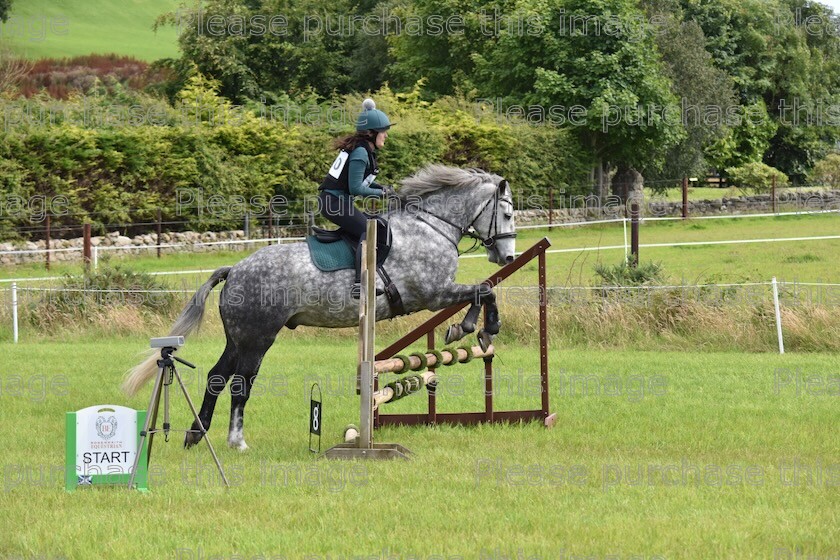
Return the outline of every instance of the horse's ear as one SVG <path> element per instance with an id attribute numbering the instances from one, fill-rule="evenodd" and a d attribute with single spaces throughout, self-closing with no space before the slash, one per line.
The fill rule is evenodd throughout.
<path id="1" fill-rule="evenodd" d="M 509 192 L 509 183 L 506 179 L 502 179 L 499 184 L 498 187 L 501 194 L 505 194 L 503 193 Z"/>

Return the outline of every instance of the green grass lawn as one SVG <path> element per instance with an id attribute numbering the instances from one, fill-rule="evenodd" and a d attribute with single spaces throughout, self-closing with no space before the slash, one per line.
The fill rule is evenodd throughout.
<path id="1" fill-rule="evenodd" d="M 662 263 L 669 282 L 686 283 L 768 281 L 773 276 L 786 281 L 806 281 L 840 282 L 840 273 L 836 265 L 836 256 L 840 250 L 840 240 L 830 240 L 728 245 L 706 245 L 679 247 L 641 248 L 641 261 L 657 261 Z M 720 240 L 809 237 L 840 234 L 840 214 L 826 214 L 765 218 L 645 222 L 640 233 L 640 243 L 696 242 Z M 621 224 L 600 225 L 532 230 L 520 230 L 516 249 L 524 250 L 546 235 L 552 242 L 551 250 L 568 248 L 624 246 L 624 234 Z M 617 264 L 623 259 L 624 249 L 548 254 L 549 285 L 590 285 L 598 279 L 592 269 L 595 263 Z M 112 259 L 112 263 L 120 263 L 140 271 L 210 270 L 237 262 L 249 253 L 222 252 L 166 255 L 159 259 L 150 251 L 148 256 Z M 81 273 L 81 264 L 56 264 L 49 273 L 40 265 L 4 266 L 0 271 L 0 279 L 22 278 Z M 497 267 L 483 257 L 461 259 L 458 281 L 470 282 L 487 277 Z M 532 263 L 510 280 L 516 285 L 534 285 L 536 281 L 536 263 Z M 192 277 L 166 276 L 161 279 L 173 286 L 196 287 L 196 279 L 206 277 L 209 273 L 202 272 Z M 468 247 L 466 240 L 461 247 Z"/>
<path id="2" fill-rule="evenodd" d="M 247 453 L 236 452 L 226 447 L 229 395 L 220 398 L 211 436 L 233 486 L 222 489 L 205 447 L 184 451 L 176 434 L 168 444 L 156 439 L 149 495 L 98 487 L 69 494 L 63 490 L 64 412 L 104 402 L 146 408 L 150 387 L 129 400 L 118 389 L 121 373 L 132 364 L 144 341 L 113 338 L 4 346 L 0 397 L 5 437 L 0 438 L 3 471 L 0 530 L 0 556 L 88 558 L 287 558 L 362 557 L 563 558 L 770 558 L 779 550 L 801 550 L 812 557 L 830 557 L 839 551 L 840 437 L 836 431 L 838 355 L 800 355 L 575 351 L 554 348 L 550 350 L 552 410 L 558 413 L 558 424 L 550 431 L 538 425 L 390 428 L 377 432 L 377 440 L 404 444 L 416 454 L 410 463 L 332 463 L 316 461 L 307 450 L 308 389 L 317 379 L 325 392 L 324 446 L 336 444 L 346 423 L 358 421 L 358 401 L 351 387 L 356 352 L 353 338 L 324 341 L 315 335 L 285 334 L 267 355 L 246 413 Z M 538 366 L 537 348 L 501 346 L 496 361 L 497 409 L 538 407 L 539 398 L 532 389 Z M 480 365 L 472 364 L 442 370 L 439 405 L 441 411 L 481 410 Z M 181 354 L 206 372 L 222 350 L 223 339 L 206 333 L 190 340 Z M 200 400 L 204 374 L 182 368 L 194 399 Z M 178 396 L 172 402 L 174 428 L 189 421 L 186 406 Z M 424 398 L 416 395 L 394 404 L 399 411 L 421 411 Z M 796 385 L 795 375 L 812 377 L 823 382 Z M 571 385 L 573 376 L 588 376 L 588 387 Z"/>
<path id="3" fill-rule="evenodd" d="M 87 0 L 83 2 L 67 0 L 17 0 L 12 3 L 10 22 L 0 25 L 0 38 L 7 40 L 14 50 L 26 58 L 35 59 L 45 57 L 63 58 L 81 55 L 114 53 L 133 56 L 142 60 L 151 61 L 161 58 L 177 56 L 177 33 L 174 27 L 164 27 L 155 32 L 151 28 L 157 17 L 176 8 L 179 3 L 175 0 Z"/>

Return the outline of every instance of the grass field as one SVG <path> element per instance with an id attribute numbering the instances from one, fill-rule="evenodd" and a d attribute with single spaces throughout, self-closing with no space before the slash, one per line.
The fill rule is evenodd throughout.
<path id="1" fill-rule="evenodd" d="M 339 557 L 587 558 L 769 558 L 780 550 L 800 550 L 821 558 L 839 552 L 840 437 L 836 431 L 838 355 L 783 356 L 706 353 L 583 352 L 553 349 L 550 356 L 552 408 L 559 420 L 551 431 L 535 425 L 385 429 L 377 440 L 400 442 L 417 454 L 410 464 L 316 462 L 307 450 L 308 388 L 318 379 L 325 393 L 324 446 L 336 444 L 344 425 L 358 418 L 358 403 L 352 389 L 354 347 L 305 336 L 281 338 L 267 356 L 246 414 L 247 453 L 235 452 L 225 446 L 229 396 L 220 398 L 211 436 L 234 487 L 221 489 L 205 448 L 184 451 L 177 436 L 168 445 L 157 439 L 148 496 L 104 487 L 68 494 L 63 491 L 63 413 L 101 402 L 146 408 L 149 388 L 130 401 L 117 390 L 120 376 L 144 344 L 123 339 L 5 346 L 1 379 L 4 426 L 0 534 L 0 557 L 169 558 Z M 499 347 L 497 365 L 497 409 L 539 407 L 533 385 L 538 365 L 535 347 Z M 481 410 L 480 365 L 445 369 L 438 398 L 440 410 Z M 220 353 L 222 341 L 218 336 L 198 336 L 181 353 L 206 371 Z M 182 369 L 195 399 L 200 399 L 203 375 Z M 187 407 L 173 399 L 173 426 L 187 423 Z M 396 403 L 399 411 L 420 411 L 424 398 L 419 396 Z M 587 388 L 572 382 L 574 376 L 589 376 Z M 24 446 L 13 434 L 26 434 Z"/>
<path id="2" fill-rule="evenodd" d="M 152 25 L 157 17 L 176 8 L 179 3 L 175 0 L 86 0 L 82 2 L 67 0 L 17 0 L 12 3 L 11 19 L 4 24 L 0 24 L 0 39 L 7 41 L 15 51 L 27 58 L 36 59 L 46 57 L 61 58 L 81 55 L 114 53 L 133 56 L 142 60 L 151 61 L 161 58 L 178 56 L 176 28 L 165 27 L 153 32 Z"/>
<path id="3" fill-rule="evenodd" d="M 653 322 L 654 348 L 685 348 L 681 351 L 644 352 L 648 334 L 616 341 L 611 330 L 591 348 L 585 330 L 574 347 L 558 344 L 559 332 L 552 333 L 550 397 L 559 422 L 551 431 L 537 425 L 387 428 L 376 439 L 404 444 L 416 454 L 410 463 L 329 463 L 316 460 L 307 450 L 308 390 L 319 381 L 325 399 L 324 448 L 337 443 L 346 424 L 359 421 L 354 386 L 355 337 L 352 329 L 283 331 L 264 361 L 247 410 L 245 434 L 251 449 L 242 454 L 226 447 L 229 394 L 220 397 L 211 437 L 233 486 L 223 489 L 205 447 L 184 451 L 176 434 L 168 444 L 157 438 L 150 474 L 151 493 L 143 495 L 118 488 L 92 488 L 69 494 L 63 490 L 64 413 L 102 402 L 146 408 L 150 386 L 130 400 L 118 390 L 122 373 L 133 364 L 147 337 L 163 334 L 170 324 L 165 316 L 145 324 L 141 315 L 117 311 L 96 324 L 38 332 L 26 322 L 21 344 L 4 343 L 0 379 L 0 408 L 3 420 L 0 558 L 174 558 L 178 559 L 345 558 L 603 559 L 608 558 L 830 558 L 840 553 L 840 436 L 835 428 L 840 387 L 840 353 L 830 352 L 774 354 L 772 319 L 763 306 L 728 325 L 725 310 L 705 309 L 707 323 L 673 316 L 674 328 L 663 336 Z M 643 260 L 661 260 L 671 282 L 765 280 L 769 278 L 836 281 L 839 240 L 809 242 L 643 249 Z M 641 243 L 837 235 L 840 215 L 645 223 Z M 538 349 L 533 342 L 534 318 L 513 318 L 509 303 L 503 313 L 506 330 L 497 339 L 495 410 L 538 408 Z M 200 366 L 196 373 L 181 366 L 193 398 L 200 401 L 207 372 L 225 345 L 213 296 L 204 330 L 190 340 L 180 355 Z M 441 370 L 438 411 L 482 410 L 481 366 L 475 363 Z M 622 245 L 622 227 L 608 225 L 520 232 L 520 251 L 547 234 L 556 248 Z M 592 284 L 594 262 L 618 263 L 624 250 L 548 255 L 550 284 Z M 121 258 L 114 261 L 144 271 L 212 268 L 238 261 L 244 252 Z M 458 279 L 468 283 L 497 269 L 483 258 L 463 259 Z M 797 329 L 813 337 L 835 337 L 836 322 L 794 325 L 786 315 L 787 338 Z M 379 349 L 422 317 L 380 323 Z M 755 342 L 756 352 L 720 352 L 730 338 L 758 336 L 768 339 Z M 417 395 L 393 404 L 389 412 L 421 412 L 426 399 Z M 42 276 L 42 267 L 3 267 L 3 278 Z M 171 285 L 194 290 L 208 273 L 188 277 L 160 277 Z M 188 425 L 188 409 L 178 396 L 173 401 L 173 427 Z M 515 285 L 535 285 L 537 268 L 533 263 L 511 279 Z M 672 338 L 683 329 L 709 332 L 704 339 Z M 591 311 L 551 307 L 550 324 L 565 324 L 553 314 Z M 82 267 L 61 265 L 50 273 L 79 273 Z M 593 318 L 610 322 L 609 308 Z M 0 338 L 11 338 L 4 318 Z"/>
<path id="4" fill-rule="evenodd" d="M 840 239 L 829 240 L 727 245 L 702 245 L 678 247 L 642 248 L 640 260 L 661 262 L 669 282 L 685 283 L 769 281 L 772 276 L 791 282 L 840 282 L 840 270 L 836 265 L 836 256 L 840 250 Z M 646 222 L 640 232 L 640 243 L 696 242 L 724 240 L 809 237 L 840 234 L 840 214 L 824 214 L 759 218 Z M 623 246 L 625 237 L 620 223 L 577 227 L 557 227 L 552 230 L 521 230 L 517 239 L 517 250 L 524 250 L 546 235 L 552 242 L 551 250 L 587 247 Z M 623 259 L 624 249 L 548 254 L 548 283 L 555 286 L 590 285 L 598 279 L 592 268 L 595 263 L 617 264 Z M 137 255 L 129 259 L 115 258 L 110 262 L 130 264 L 132 269 L 150 272 L 207 269 L 235 263 L 249 253 L 221 252 L 165 255 L 159 260 L 149 251 L 149 256 Z M 41 264 L 0 267 L 0 280 L 81 273 L 81 264 L 59 264 L 48 273 Z M 497 267 L 483 257 L 462 259 L 457 280 L 470 282 L 487 277 Z M 511 279 L 513 285 L 536 285 L 536 266 L 535 262 Z M 206 277 L 208 273 L 198 273 L 197 277 L 170 276 L 161 278 L 174 286 L 195 288 L 197 279 Z M 470 246 L 465 240 L 462 248 Z"/>

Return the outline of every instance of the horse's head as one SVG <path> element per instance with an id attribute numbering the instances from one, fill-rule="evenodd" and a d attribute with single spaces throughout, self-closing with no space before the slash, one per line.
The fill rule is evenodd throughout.
<path id="1" fill-rule="evenodd" d="M 469 235 L 480 240 L 487 251 L 489 260 L 503 266 L 514 259 L 515 237 L 513 202 L 509 183 L 497 175 L 473 168 L 464 169 L 431 163 L 402 181 L 401 197 L 407 204 L 405 209 L 427 224 L 433 231 L 451 242 L 456 249 L 462 236 Z"/>
<path id="2" fill-rule="evenodd" d="M 471 225 L 482 242 L 488 254 L 488 260 L 500 265 L 504 265 L 514 260 L 515 252 L 515 239 L 514 208 L 509 182 L 503 179 L 496 184 L 490 183 L 484 187 L 492 192 Z"/>

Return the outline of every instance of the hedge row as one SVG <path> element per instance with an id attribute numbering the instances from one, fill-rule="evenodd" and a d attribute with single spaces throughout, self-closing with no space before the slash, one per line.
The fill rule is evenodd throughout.
<path id="1" fill-rule="evenodd" d="M 261 206 L 250 203 L 280 195 L 290 202 L 289 212 L 300 212 L 304 196 L 313 194 L 335 155 L 329 143 L 335 137 L 351 131 L 357 110 L 347 109 L 344 122 L 286 122 L 268 117 L 264 108 L 236 108 L 214 93 L 213 83 L 194 83 L 185 89 L 177 106 L 137 94 L 70 99 L 56 110 L 56 101 L 38 97 L 27 100 L 0 100 L 4 118 L 0 138 L 0 237 L 38 236 L 27 232 L 42 218 L 43 209 L 61 215 L 53 219 L 53 225 L 72 225 L 90 221 L 98 231 L 107 224 L 149 221 L 161 207 L 164 221 L 187 221 L 179 227 L 200 230 L 241 228 L 243 206 L 234 204 L 230 212 L 220 212 L 225 203 L 246 200 L 246 209 L 259 212 Z M 508 178 L 518 195 L 530 195 L 554 184 L 571 193 L 584 189 L 590 163 L 567 131 L 553 127 L 515 124 L 472 114 L 465 102 L 447 102 L 431 105 L 393 95 L 385 89 L 374 96 L 396 123 L 380 156 L 380 182 L 391 185 L 428 162 L 483 168 Z M 207 209 L 209 196 L 220 194 L 214 212 Z M 349 107 L 358 107 L 360 100 L 342 100 Z"/>

